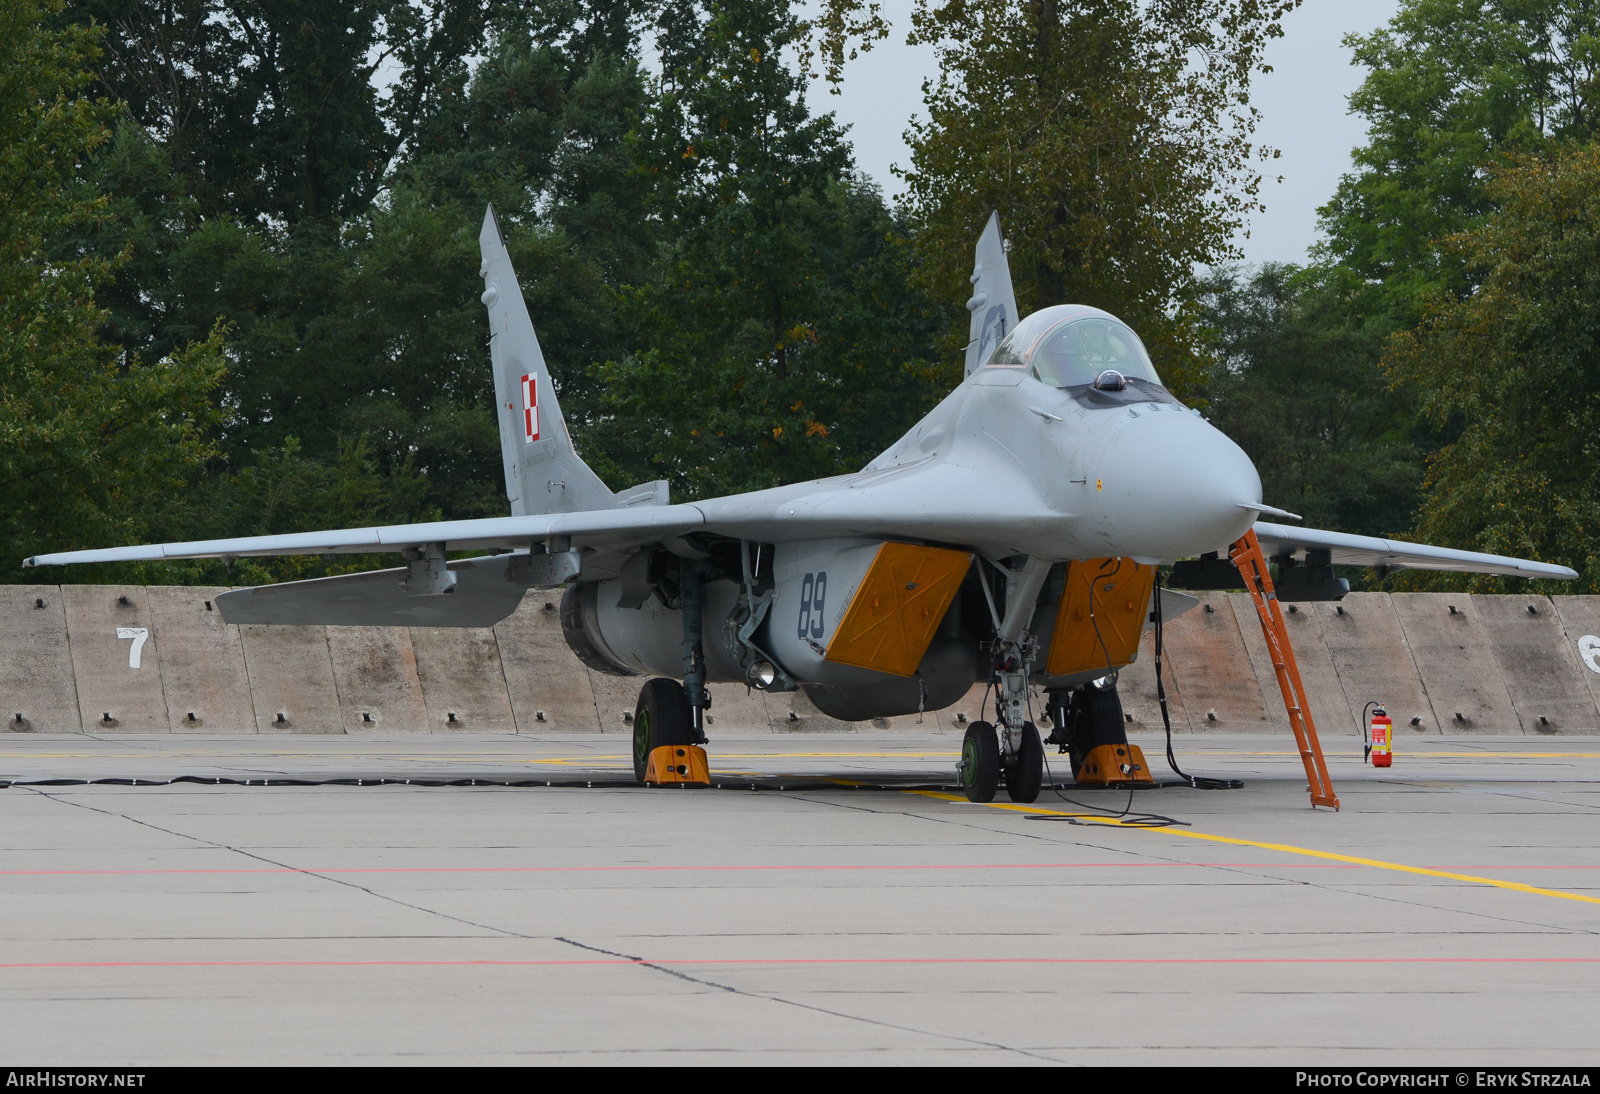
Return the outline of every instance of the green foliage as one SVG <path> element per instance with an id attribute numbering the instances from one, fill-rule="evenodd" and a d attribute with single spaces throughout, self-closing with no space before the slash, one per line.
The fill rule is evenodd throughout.
<path id="1" fill-rule="evenodd" d="M 1405 0 L 1387 28 L 1345 40 L 1369 74 L 1349 104 L 1369 125 L 1368 143 L 1354 152 L 1355 171 L 1345 176 L 1322 214 L 1326 255 L 1356 276 L 1382 283 L 1382 304 L 1407 323 L 1415 318 L 1421 297 L 1436 289 L 1467 291 L 1474 276 L 1457 251 L 1437 243 L 1476 224 L 1495 207 L 1484 168 L 1506 153 L 1536 152 L 1549 144 L 1590 140 L 1600 124 L 1600 54 L 1600 9 L 1587 0 Z"/>
<path id="2" fill-rule="evenodd" d="M 916 243 L 930 295 L 942 300 L 962 300 L 975 237 L 992 210 L 999 210 L 1010 245 L 1012 277 L 1022 315 L 1054 303 L 1080 303 L 1106 308 L 1138 328 L 1168 385 L 1185 392 L 1200 378 L 1192 310 L 1196 267 L 1235 256 L 1229 239 L 1256 202 L 1258 182 L 1250 139 L 1258 113 L 1249 105 L 1248 84 L 1269 38 L 1280 34 L 1279 19 L 1297 0 L 1218 0 L 1149 4 L 1128 0 L 920 0 L 912 39 L 937 47 L 941 76 L 926 94 L 929 120 L 912 128 L 912 167 L 905 175 Z M 964 343 L 967 317 L 955 313 L 951 322 Z"/>
<path id="3" fill-rule="evenodd" d="M 150 507 L 186 483 L 213 451 L 208 432 L 217 419 L 211 396 L 223 373 L 222 329 L 148 364 L 138 355 L 120 356 L 97 336 L 106 314 L 94 304 L 93 292 L 122 254 L 59 257 L 48 244 L 103 217 L 105 202 L 75 184 L 83 159 L 105 141 L 112 107 L 85 95 L 99 33 L 82 27 L 47 28 L 60 6 L 45 0 L 0 0 L 0 325 L 0 526 L 0 571 L 18 581 L 20 558 L 44 548 L 95 546 L 138 538 L 147 530 Z"/>
<path id="4" fill-rule="evenodd" d="M 364 110 L 370 125 L 413 136 L 381 195 L 346 187 L 337 218 L 287 212 L 300 183 L 282 174 L 267 206 L 225 179 L 235 161 L 218 152 L 222 122 L 204 115 L 233 95 L 258 94 L 223 72 L 200 70 L 186 76 L 206 154 L 185 143 L 195 134 L 127 119 L 84 171 L 84 189 L 109 196 L 105 217 L 57 239 L 58 252 L 86 256 L 123 255 L 121 268 L 99 293 L 111 314 L 105 333 L 128 355 L 167 353 L 219 318 L 229 323 L 232 366 L 219 402 L 227 415 L 210 481 L 218 490 L 244 489 L 244 473 L 293 445 L 298 460 L 319 463 L 328 476 L 303 478 L 309 492 L 368 490 L 367 463 L 387 486 L 386 521 L 498 515 L 505 507 L 479 282 L 477 236 L 486 200 L 500 205 L 543 339 L 559 374 L 583 376 L 586 363 L 613 355 L 618 326 L 606 273 L 645 254 L 637 197 L 614 200 L 616 165 L 644 88 L 636 65 L 600 51 L 628 35 L 599 17 L 574 32 L 570 5 L 550 7 L 542 41 L 525 22 L 501 30 L 491 57 L 469 82 L 460 55 L 405 69 L 386 100 L 351 92 L 341 109 Z M 212 42 L 210 21 L 161 25 L 159 49 L 213 66 L 239 47 Z M 196 511 L 166 507 L 155 514 L 153 535 L 173 539 L 219 534 L 232 503 L 219 493 L 209 525 Z M 316 497 L 305 493 L 298 527 L 329 526 Z M 397 128 L 392 109 L 401 100 L 420 103 L 409 129 Z M 143 86 L 126 65 L 106 67 L 107 83 Z M 136 8 L 119 33 L 156 34 Z M 598 5 L 599 14 L 626 22 L 628 5 Z M 365 463 L 340 455 L 350 438 L 359 438 Z M 464 51 L 478 39 L 443 36 Z M 249 144 L 257 138 L 243 131 L 227 138 Z M 359 524 L 356 511 L 331 523 Z"/>
<path id="5" fill-rule="evenodd" d="M 269 535 L 319 528 L 368 527 L 437 516 L 424 508 L 426 484 L 413 468 L 383 474 L 365 439 L 341 439 L 333 459 L 311 461 L 302 454 L 298 439 L 290 437 L 280 450 L 264 452 L 242 470 L 216 475 L 169 501 L 162 511 L 163 526 L 181 539 Z M 219 559 L 143 564 L 132 568 L 144 582 L 220 585 L 258 584 L 365 571 L 395 565 L 393 556 L 343 554 L 332 556 L 303 555 L 269 558 L 242 558 L 230 567 Z"/>
<path id="6" fill-rule="evenodd" d="M 1372 317 L 1372 289 L 1334 269 L 1268 265 L 1246 279 L 1231 269 L 1218 270 L 1202 283 L 1201 314 L 1215 360 L 1205 383 L 1210 419 L 1248 453 L 1261 474 L 1265 501 L 1303 515 L 1308 526 L 1367 535 L 1393 535 L 1409 527 L 1419 501 L 1424 456 L 1412 434 L 1416 412 L 1407 394 L 1392 390 L 1380 365 L 1390 325 Z"/>
<path id="7" fill-rule="evenodd" d="M 945 69 L 917 138 L 909 213 L 891 209 L 853 170 L 844 132 L 805 107 L 810 65 L 837 81 L 852 40 L 865 47 L 888 30 L 873 4 L 834 0 L 809 24 L 784 0 L 546 0 L 519 8 L 493 1 L 234 4 L 231 0 L 78 0 L 49 14 L 61 42 L 105 41 L 96 76 L 121 107 L 96 106 L 84 133 L 38 146 L 70 150 L 54 167 L 63 214 L 35 236 L 38 269 L 69 284 L 77 312 L 57 308 L 51 352 L 98 371 L 98 403 L 157 418 L 167 433 L 114 432 L 77 441 L 80 483 L 108 459 L 125 475 L 101 501 L 106 521 L 65 514 L 74 534 L 20 517 L 30 551 L 91 542 L 199 538 L 498 514 L 505 510 L 476 243 L 485 203 L 494 203 L 580 450 L 614 488 L 666 476 L 680 497 L 723 493 L 854 470 L 916 421 L 958 378 L 952 341 L 976 232 L 992 206 L 1004 214 L 1023 310 L 1069 299 L 1101 305 L 1139 326 L 1173 386 L 1209 396 L 1277 459 L 1288 441 L 1268 430 L 1263 380 L 1285 367 L 1267 343 L 1289 329 L 1371 366 L 1368 333 L 1322 289 L 1214 284 L 1212 316 L 1236 367 L 1203 381 L 1194 265 L 1226 256 L 1231 231 L 1256 201 L 1247 83 L 1290 0 L 1208 0 L 1188 5 L 1112 0 L 948 0 L 919 9 L 914 35 L 938 46 Z M 346 557 L 148 566 L 122 572 L 157 580 L 258 581 L 340 572 L 379 561 Z M 1362 502 L 1306 470 L 1292 486 L 1349 525 Z M 1324 377 L 1296 390 L 1341 392 L 1351 416 L 1367 405 L 1350 385 Z M 644 70 L 638 44 L 647 32 L 660 54 L 659 78 Z"/>
<path id="8" fill-rule="evenodd" d="M 486 202 L 495 205 L 568 416 L 585 454 L 617 488 L 663 474 L 692 494 L 854 469 L 933 401 L 928 338 L 938 318 L 905 285 L 912 263 L 902 230 L 874 191 L 850 176 L 848 149 L 831 119 L 807 115 L 803 81 L 782 60 L 806 29 L 776 0 L 647 5 L 639 0 L 546 0 L 533 8 L 453 4 L 410 10 L 389 0 L 288 7 L 194 0 L 158 9 L 140 0 L 79 0 L 59 21 L 73 35 L 93 18 L 110 27 L 98 79 L 124 103 L 108 140 L 63 177 L 99 214 L 57 227 L 48 240 L 56 263 L 99 269 L 97 324 L 119 368 L 173 356 L 225 323 L 229 369 L 215 397 L 216 434 L 201 480 L 143 508 L 141 537 L 180 539 L 497 514 L 505 510 L 476 240 Z M 231 576 L 214 564 L 140 566 L 143 578 L 232 581 L 338 572 L 364 559 L 243 561 Z M 659 82 L 646 75 L 635 51 L 648 21 L 669 64 Z"/>
<path id="9" fill-rule="evenodd" d="M 147 0 L 76 0 L 72 17 L 105 27 L 105 56 L 97 74 L 110 94 L 124 103 L 131 119 L 159 142 L 186 180 L 202 214 L 294 230 L 307 220 L 331 222 L 364 213 L 386 183 L 393 160 L 434 112 L 442 95 L 465 79 L 467 58 L 481 50 L 496 2 L 448 0 L 422 6 L 402 0 L 307 0 L 255 2 L 180 0 L 155 5 Z M 374 78 L 381 68 L 392 78 L 383 92 Z"/>
<path id="10" fill-rule="evenodd" d="M 664 477 L 689 497 L 719 494 L 855 470 L 930 408 L 937 395 L 926 360 L 935 316 L 905 287 L 910 255 L 876 191 L 851 176 L 849 151 L 831 116 L 810 117 L 804 101 L 804 80 L 782 61 L 805 32 L 784 0 L 722 0 L 708 5 L 698 32 L 689 30 L 694 9 L 675 8 L 663 91 L 641 128 L 637 156 L 655 185 L 651 208 L 662 220 L 664 241 L 649 278 L 626 292 L 623 315 L 638 339 L 636 352 L 605 368 L 601 414 L 586 435 L 603 473 L 622 479 Z"/>
<path id="11" fill-rule="evenodd" d="M 616 482 L 665 477 L 685 498 L 712 496 L 856 470 L 924 414 L 946 389 L 928 361 L 939 315 L 905 287 L 912 260 L 905 239 L 872 190 L 843 180 L 819 196 L 797 198 L 788 212 L 790 225 L 809 223 L 808 248 L 777 290 L 741 261 L 746 237 L 695 233 L 698 240 L 723 246 L 674 249 L 663 277 L 625 300 L 626 312 L 643 331 L 644 350 L 600 371 L 605 383 L 604 417 L 597 421 L 583 449 Z M 783 329 L 770 318 L 779 307 L 789 328 Z"/>
<path id="12" fill-rule="evenodd" d="M 1477 228 L 1447 242 L 1478 288 L 1465 296 L 1437 290 L 1424 301 L 1420 325 L 1398 337 L 1385 363 L 1394 379 L 1418 392 L 1423 412 L 1434 419 L 1457 415 L 1464 424 L 1461 435 L 1432 458 L 1417 532 L 1432 543 L 1567 564 L 1582 574 L 1577 589 L 1563 583 L 1561 592 L 1600 590 L 1600 374 L 1594 363 L 1600 356 L 1600 145 L 1585 144 L 1540 158 L 1525 155 L 1493 173 L 1484 195 L 1497 209 Z M 1411 583 L 1506 591 L 1523 582 L 1445 577 Z"/>

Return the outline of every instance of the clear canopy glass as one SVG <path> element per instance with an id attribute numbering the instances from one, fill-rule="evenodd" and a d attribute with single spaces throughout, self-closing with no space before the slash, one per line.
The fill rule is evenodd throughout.
<path id="1" fill-rule="evenodd" d="M 1044 309 L 1027 317 L 1002 339 L 987 363 L 988 368 L 1028 368 L 1035 378 L 1054 387 L 1071 387 L 1091 384 L 1103 372 L 1112 368 L 1124 376 L 1161 384 L 1139 337 L 1123 323 L 1103 315 L 1086 315 L 1079 309 L 1064 306 Z"/>

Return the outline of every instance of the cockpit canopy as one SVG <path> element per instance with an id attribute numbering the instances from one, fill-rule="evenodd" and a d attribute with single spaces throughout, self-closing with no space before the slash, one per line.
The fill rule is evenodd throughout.
<path id="1" fill-rule="evenodd" d="M 1050 386 L 1065 388 L 1093 384 L 1101 374 L 1111 369 L 1130 379 L 1137 379 L 1160 385 L 1159 378 L 1139 337 L 1128 327 L 1102 310 L 1063 304 L 1035 311 L 1004 336 L 984 366 L 992 368 L 1027 368 L 1033 377 Z"/>

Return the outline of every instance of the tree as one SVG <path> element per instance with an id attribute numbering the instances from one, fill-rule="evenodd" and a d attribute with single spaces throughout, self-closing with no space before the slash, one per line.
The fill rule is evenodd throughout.
<path id="1" fill-rule="evenodd" d="M 256 0 L 247 3 L 230 0 L 76 0 L 72 16 L 107 27 L 99 77 L 104 88 L 125 104 L 130 118 L 163 145 L 177 170 L 188 178 L 202 214 L 282 226 L 291 232 L 305 220 L 331 222 L 364 212 L 382 191 L 395 158 L 433 113 L 442 95 L 465 78 L 467 58 L 482 50 L 495 0 L 439 0 L 421 5 L 402 0 Z"/>
<path id="2" fill-rule="evenodd" d="M 328 84 L 329 106 L 383 146 L 342 143 L 310 165 L 325 173 L 312 183 L 277 140 L 291 129 L 315 145 L 320 126 L 285 89 L 327 70 L 331 54 L 266 48 L 289 32 L 290 8 L 215 3 L 161 12 L 145 4 L 74 8 L 80 21 L 97 12 L 117 20 L 112 35 L 119 52 L 99 69 L 102 86 L 127 89 L 131 100 L 111 139 L 82 166 L 80 187 L 105 198 L 105 215 L 53 236 L 54 253 L 69 259 L 119 257 L 116 271 L 96 288 L 109 313 L 102 334 L 128 357 L 168 354 L 220 319 L 229 323 L 232 366 L 219 400 L 229 411 L 206 489 L 174 497 L 152 517 L 164 538 L 255 532 L 253 481 L 298 482 L 300 503 L 274 502 L 270 523 L 276 530 L 325 525 L 330 515 L 320 496 L 368 499 L 338 524 L 381 512 L 384 522 L 500 514 L 505 506 L 478 269 L 477 236 L 486 201 L 499 208 L 552 360 L 577 389 L 570 401 L 581 417 L 587 365 L 620 354 L 613 283 L 639 279 L 652 249 L 626 138 L 643 107 L 644 79 L 629 51 L 639 16 L 638 0 L 552 1 L 495 20 L 496 4 L 445 6 L 399 14 L 433 28 L 419 38 L 385 21 L 385 3 L 302 10 L 300 29 L 372 47 L 360 66 Z M 374 86 L 371 61 L 391 46 L 407 60 L 386 93 Z M 278 121 L 258 128 L 229 121 L 238 111 Z M 313 211 L 303 198 L 312 184 L 333 202 Z M 479 47 L 488 54 L 469 79 L 463 54 Z M 218 27 L 257 28 L 239 41 L 219 35 Z M 282 159 L 274 173 L 250 166 L 265 154 Z M 489 20 L 493 39 L 484 47 L 472 19 Z M 346 170 L 328 157 L 376 155 Z M 167 62 L 178 67 L 167 85 L 154 80 Z M 388 483 L 386 500 L 373 500 L 374 483 Z"/>
<path id="3" fill-rule="evenodd" d="M 67 29 L 100 18 L 111 46 L 96 77 L 126 101 L 110 137 L 72 171 L 77 200 L 99 202 L 99 214 L 49 234 L 52 262 L 98 264 L 99 335 L 119 368 L 176 355 L 220 320 L 227 325 L 229 369 L 215 396 L 219 420 L 203 479 L 146 504 L 140 518 L 150 538 L 181 539 L 497 514 L 505 511 L 476 245 L 485 202 L 494 202 L 576 436 L 614 487 L 664 474 L 688 492 L 733 489 L 855 468 L 933 402 L 930 336 L 940 319 L 906 283 L 914 264 L 902 224 L 849 169 L 848 147 L 832 121 L 805 112 L 802 80 L 783 59 L 802 31 L 783 0 L 544 0 L 532 7 L 446 2 L 403 10 L 387 0 L 341 7 L 196 1 L 80 0 L 58 18 Z M 253 564 L 226 577 L 215 563 L 169 567 L 159 576 L 194 581 L 268 580 L 342 571 L 365 560 L 309 558 Z M 668 69 L 655 81 L 640 66 L 637 41 L 649 17 Z M 387 51 L 401 62 L 380 82 L 372 66 Z"/>
<path id="4" fill-rule="evenodd" d="M 1336 268 L 1267 265 L 1246 279 L 1233 269 L 1216 270 L 1201 283 L 1200 315 L 1213 362 L 1204 387 L 1210 420 L 1248 453 L 1261 474 L 1265 499 L 1302 515 L 1308 526 L 1368 535 L 1394 535 L 1412 526 L 1419 500 L 1424 456 L 1415 433 L 1416 410 L 1407 392 L 1393 390 L 1379 365 L 1392 326 L 1371 309 L 1372 289 Z"/>
<path id="5" fill-rule="evenodd" d="M 934 315 L 905 284 L 911 261 L 902 236 L 875 191 L 851 174 L 849 149 L 830 115 L 811 117 L 804 101 L 805 79 L 783 61 L 805 32 L 785 0 L 714 0 L 702 8 L 683 3 L 666 9 L 663 91 L 642 124 L 638 141 L 639 162 L 654 182 L 651 210 L 661 218 L 663 243 L 650 278 L 624 294 L 623 322 L 635 332 L 636 350 L 603 370 L 602 413 L 587 436 L 606 474 L 625 480 L 664 476 L 689 497 L 755 488 L 855 469 L 931 406 L 934 393 L 926 360 Z"/>
<path id="6" fill-rule="evenodd" d="M 1496 209 L 1471 231 L 1455 236 L 1445 244 L 1477 286 L 1474 292 L 1459 294 L 1437 289 L 1423 301 L 1419 326 L 1399 336 L 1384 362 L 1395 382 L 1415 388 L 1424 413 L 1435 419 L 1459 414 L 1462 434 L 1431 459 L 1417 532 L 1422 539 L 1444 545 L 1567 564 L 1582 575 L 1577 588 L 1563 584 L 1562 592 L 1600 590 L 1600 370 L 1600 179 L 1600 145 L 1590 143 L 1538 157 L 1523 155 L 1494 171 L 1483 195 Z M 1444 577 L 1419 582 L 1507 592 L 1522 582 Z"/>
<path id="7" fill-rule="evenodd" d="M 1229 239 L 1258 202 L 1251 136 L 1257 117 L 1247 90 L 1268 39 L 1280 34 L 1279 20 L 1298 0 L 1209 0 L 1146 4 L 1131 0 L 923 0 L 915 11 L 912 39 L 937 48 L 941 75 L 925 92 L 929 118 L 911 129 L 912 165 L 904 174 L 925 284 L 935 299 L 964 300 L 973 242 L 992 209 L 1000 212 L 1008 238 L 1013 281 L 1022 314 L 1053 303 L 1083 303 L 1111 310 L 1139 329 L 1168 385 L 1184 390 L 1200 378 L 1193 332 L 1194 268 L 1235 256 Z M 964 342 L 966 316 L 954 321 Z"/>
<path id="8" fill-rule="evenodd" d="M 1538 152 L 1548 146 L 1591 139 L 1600 124 L 1600 9 L 1587 0 L 1405 0 L 1387 28 L 1345 39 L 1369 74 L 1350 100 L 1351 110 L 1367 119 L 1369 142 L 1354 151 L 1355 171 L 1343 177 L 1332 200 L 1321 209 L 1325 257 L 1383 286 L 1382 305 L 1407 322 L 1416 317 L 1419 301 L 1432 290 L 1469 291 L 1473 275 L 1459 250 L 1438 243 L 1480 223 L 1493 209 L 1486 168 L 1508 154 Z"/>
<path id="9" fill-rule="evenodd" d="M 106 140 L 112 105 L 87 97 L 98 34 L 89 28 L 47 26 L 60 9 L 52 0 L 0 0 L 0 497 L 0 568 L 16 581 L 21 557 L 41 551 L 104 545 L 138 537 L 154 503 L 194 477 L 212 451 L 208 432 L 216 416 L 209 397 L 223 374 L 221 331 L 152 363 L 120 355 L 96 336 L 105 315 L 93 302 L 94 287 L 108 276 L 113 260 L 86 255 L 64 261 L 47 246 L 51 239 L 103 215 L 103 202 L 87 197 L 74 182 L 84 160 Z"/>

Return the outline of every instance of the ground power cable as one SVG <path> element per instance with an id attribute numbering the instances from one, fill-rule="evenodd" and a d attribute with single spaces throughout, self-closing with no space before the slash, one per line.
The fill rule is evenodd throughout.
<path id="1" fill-rule="evenodd" d="M 1128 785 L 1129 798 L 1121 813 L 1112 813 L 1108 808 L 1078 801 L 1062 794 L 1050 775 L 1051 789 L 1059 799 L 1072 805 L 1104 815 L 1103 818 L 1078 818 L 1052 814 L 1030 814 L 1026 820 L 1055 820 L 1078 824 L 1093 823 L 1097 820 L 1118 820 L 1128 827 L 1145 827 L 1188 826 L 1188 823 L 1154 813 L 1133 813 L 1132 806 L 1135 792 L 1139 789 L 1157 789 L 1167 787 L 1184 786 L 1196 789 L 1240 789 L 1244 785 L 1242 781 L 1188 775 L 1178 766 L 1173 749 L 1169 708 L 1162 678 L 1163 630 L 1162 588 L 1158 568 L 1154 599 L 1154 636 L 1157 694 L 1165 731 L 1167 760 L 1171 768 L 1181 781 L 1140 784 L 1130 781 Z M 1093 605 L 1093 588 L 1091 584 L 1090 595 L 1091 621 L 1110 668 L 1109 652 L 1094 616 Z M 1047 774 L 1049 767 L 1047 757 L 1045 763 Z"/>
<path id="2" fill-rule="evenodd" d="M 83 786 L 168 787 L 183 784 L 257 788 L 376 787 L 586 789 L 648 789 L 632 779 L 576 778 L 546 779 L 514 779 L 475 777 L 443 778 L 384 776 L 371 777 L 341 776 L 324 778 L 258 777 L 182 775 L 167 777 L 113 777 L 79 778 L 69 777 L 0 779 L 0 790 L 12 788 L 38 788 Z M 957 791 L 961 787 L 944 782 L 842 783 L 837 780 L 821 778 L 767 776 L 756 782 L 748 779 L 723 779 L 694 789 L 782 792 L 837 790 L 846 789 L 888 791 Z"/>
<path id="3" fill-rule="evenodd" d="M 1188 822 L 1153 813 L 1131 811 L 1137 784 L 1130 782 L 1128 786 L 1128 800 L 1122 812 L 1113 813 L 1106 807 L 1078 801 L 1062 794 L 1049 771 L 1049 765 L 1047 755 L 1044 761 L 1052 792 L 1062 801 L 1095 814 L 1087 817 L 1078 817 L 1053 813 L 1026 814 L 1025 820 L 1061 821 L 1078 825 L 1118 821 L 1122 827 L 1155 828 L 1174 826 L 1190 826 Z M 1162 785 L 1188 785 L 1184 784 L 1157 784 Z"/>
<path id="4" fill-rule="evenodd" d="M 1167 760 L 1171 769 L 1183 782 L 1179 784 L 1202 790 L 1242 789 L 1244 785 L 1240 779 L 1221 779 L 1189 775 L 1181 770 L 1175 758 L 1169 710 L 1162 674 L 1164 615 L 1162 601 L 1162 578 L 1158 567 L 1156 574 L 1154 602 L 1154 662 L 1158 702 L 1165 731 Z"/>

